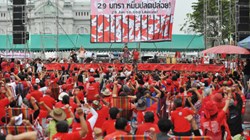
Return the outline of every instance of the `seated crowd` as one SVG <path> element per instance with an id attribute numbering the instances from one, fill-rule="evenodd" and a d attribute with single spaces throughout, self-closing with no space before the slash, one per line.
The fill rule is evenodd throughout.
<path id="1" fill-rule="evenodd" d="M 41 68 L 38 72 L 37 67 L 20 67 L 20 63 L 13 62 L 9 69 L 3 68 L 0 74 L 1 81 L 0 100 L 0 122 L 1 132 L 0 139 L 13 140 L 43 139 L 54 140 L 113 140 L 121 138 L 131 137 L 156 140 L 164 140 L 171 139 L 175 137 L 196 136 L 214 140 L 229 140 L 235 138 L 239 139 L 245 137 L 242 118 L 245 111 L 245 98 L 242 73 L 238 71 L 224 71 L 216 73 L 208 72 L 174 71 L 140 71 L 136 72 L 125 67 L 115 68 L 111 66 L 107 68 L 89 69 L 75 67 L 73 70 L 64 67 L 59 71 L 47 71 L 46 68 Z"/>

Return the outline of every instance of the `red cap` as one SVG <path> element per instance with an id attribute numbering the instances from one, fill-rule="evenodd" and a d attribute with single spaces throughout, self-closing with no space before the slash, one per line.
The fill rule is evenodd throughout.
<path id="1" fill-rule="evenodd" d="M 68 86 L 65 84 L 63 84 L 62 87 L 63 90 L 66 90 Z"/>
<path id="2" fill-rule="evenodd" d="M 53 72 L 50 76 L 51 81 L 52 80 L 55 79 L 55 74 Z"/>
<path id="3" fill-rule="evenodd" d="M 218 112 L 218 108 L 217 108 L 216 104 L 211 101 L 209 101 L 205 103 L 205 114 L 207 118 L 211 118 L 209 117 L 217 113 Z"/>
<path id="4" fill-rule="evenodd" d="M 228 86 L 232 86 L 233 84 L 231 80 L 230 79 L 227 83 Z"/>
<path id="5" fill-rule="evenodd" d="M 172 82 L 172 80 L 170 79 L 168 79 L 166 80 L 167 84 L 171 84 Z"/>
<path id="6" fill-rule="evenodd" d="M 89 77 L 89 82 L 95 82 L 95 78 L 93 77 Z"/>
<path id="7" fill-rule="evenodd" d="M 8 73 L 7 73 L 3 76 L 6 78 L 10 78 L 10 74 Z"/>
<path id="8" fill-rule="evenodd" d="M 213 101 L 218 102 L 222 102 L 223 101 L 223 97 L 222 94 L 218 93 L 217 93 L 212 97 Z"/>

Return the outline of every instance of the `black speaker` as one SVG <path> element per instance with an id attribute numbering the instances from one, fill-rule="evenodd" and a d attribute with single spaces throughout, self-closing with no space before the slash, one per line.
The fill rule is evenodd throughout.
<path id="1" fill-rule="evenodd" d="M 13 0 L 13 5 L 26 5 L 26 0 Z"/>
<path id="2" fill-rule="evenodd" d="M 209 62 L 209 64 L 214 64 L 214 60 L 212 59 L 210 59 Z"/>
<path id="3" fill-rule="evenodd" d="M 13 44 L 25 44 L 26 42 L 26 32 L 13 32 Z"/>
<path id="4" fill-rule="evenodd" d="M 26 0 L 13 0 L 13 44 L 25 44 L 26 42 L 26 28 L 25 24 L 26 14 Z"/>
<path id="5" fill-rule="evenodd" d="M 250 29 L 249 24 L 238 24 L 238 31 L 250 31 Z"/>

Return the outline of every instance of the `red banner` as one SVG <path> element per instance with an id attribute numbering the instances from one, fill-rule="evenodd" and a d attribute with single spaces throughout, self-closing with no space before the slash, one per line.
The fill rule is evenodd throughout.
<path id="1" fill-rule="evenodd" d="M 207 65 L 199 64 L 201 65 L 189 64 L 152 64 L 148 63 L 146 64 L 138 64 L 138 70 L 143 71 L 153 71 L 157 70 L 162 71 L 170 71 L 174 70 L 179 71 L 190 71 L 201 72 L 203 71 L 208 72 L 206 71 L 213 72 L 221 72 L 225 70 L 225 69 L 224 65 Z M 71 64 L 70 69 L 71 70 L 73 70 L 75 67 L 81 69 L 87 70 L 91 68 L 97 69 L 101 66 L 104 69 L 109 68 L 107 67 L 111 66 L 114 68 L 119 69 L 123 67 L 127 67 L 126 68 L 131 70 L 132 69 L 132 65 L 130 64 L 116 64 L 106 63 L 103 63 L 99 64 Z M 52 63 L 50 64 L 45 64 L 46 69 L 49 70 L 61 70 L 61 69 L 63 65 L 66 69 L 68 68 L 68 64 Z"/>

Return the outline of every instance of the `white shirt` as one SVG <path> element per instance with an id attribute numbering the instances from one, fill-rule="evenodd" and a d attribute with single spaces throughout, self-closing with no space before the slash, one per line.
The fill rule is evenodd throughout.
<path id="1" fill-rule="evenodd" d="M 44 94 L 45 94 L 47 89 L 49 89 L 47 87 L 43 87 L 38 90 L 40 91 Z"/>
<path id="2" fill-rule="evenodd" d="M 14 93 L 12 93 L 15 98 L 16 96 L 16 83 L 14 82 L 10 82 L 12 83 L 7 83 L 7 85 L 11 87 L 11 91 Z"/>

